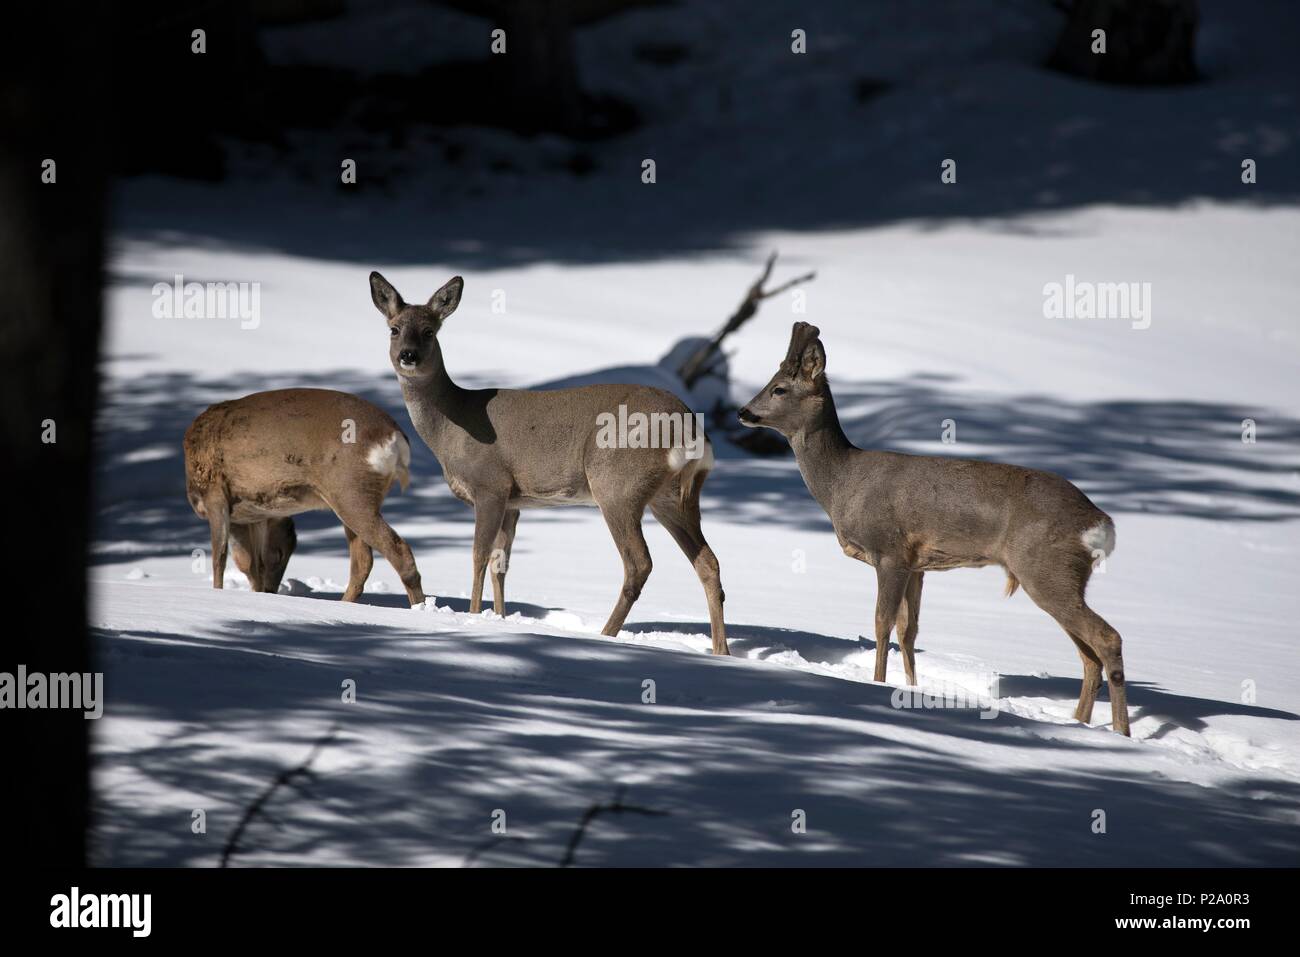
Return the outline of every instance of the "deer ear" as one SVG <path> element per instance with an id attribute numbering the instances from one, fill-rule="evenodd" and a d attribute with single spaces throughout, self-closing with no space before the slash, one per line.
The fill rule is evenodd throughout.
<path id="1" fill-rule="evenodd" d="M 381 274 L 373 270 L 369 277 L 372 299 L 378 310 L 388 318 L 393 318 L 405 305 L 399 293 Z"/>
<path id="2" fill-rule="evenodd" d="M 782 372 L 787 376 L 792 377 L 802 374 L 804 362 L 803 357 L 812 343 L 817 341 L 820 333 L 818 328 L 802 321 L 798 321 L 793 324 L 789 345 L 786 356 L 781 365 Z"/>
<path id="3" fill-rule="evenodd" d="M 803 377 L 811 381 L 815 379 L 825 371 L 825 356 L 824 349 L 819 339 L 814 339 L 803 351 L 800 363 L 800 372 Z"/>
<path id="4" fill-rule="evenodd" d="M 440 319 L 444 319 L 452 314 L 456 309 L 460 301 L 463 288 L 463 279 L 459 276 L 455 276 L 436 292 L 432 296 L 428 302 L 428 307 L 434 311 Z"/>

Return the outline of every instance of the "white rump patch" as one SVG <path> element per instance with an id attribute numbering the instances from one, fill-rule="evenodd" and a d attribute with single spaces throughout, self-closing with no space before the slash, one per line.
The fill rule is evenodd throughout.
<path id="1" fill-rule="evenodd" d="M 393 432 L 386 441 L 378 443 L 371 447 L 366 456 L 367 463 L 380 475 L 398 479 L 404 489 L 409 479 L 410 448 L 404 436 L 399 432 Z"/>
<path id="2" fill-rule="evenodd" d="M 714 456 L 711 444 L 705 440 L 703 453 L 698 459 L 691 459 L 686 448 L 678 447 L 670 448 L 668 454 L 668 467 L 673 472 L 679 472 L 690 463 L 696 463 L 696 469 L 700 471 L 710 471 L 714 465 Z"/>
<path id="3" fill-rule="evenodd" d="M 1115 529 L 1112 521 L 1106 519 L 1080 533 L 1081 541 L 1085 549 L 1091 554 L 1099 551 L 1109 557 L 1115 546 Z"/>

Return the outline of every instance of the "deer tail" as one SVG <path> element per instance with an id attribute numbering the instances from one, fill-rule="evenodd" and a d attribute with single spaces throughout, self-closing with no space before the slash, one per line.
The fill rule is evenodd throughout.
<path id="1" fill-rule="evenodd" d="M 684 507 L 693 496 L 697 496 L 705 478 L 714 465 L 714 456 L 711 444 L 706 437 L 703 441 L 703 451 L 698 457 L 690 458 L 682 448 L 674 448 L 669 451 L 669 467 L 678 474 L 680 503 Z"/>
<path id="2" fill-rule="evenodd" d="M 398 481 L 402 490 L 406 490 L 409 484 L 410 448 L 408 438 L 399 430 L 395 430 L 385 441 L 377 443 L 368 451 L 366 459 L 371 468 L 383 476 L 388 476 L 390 489 L 393 478 Z"/>

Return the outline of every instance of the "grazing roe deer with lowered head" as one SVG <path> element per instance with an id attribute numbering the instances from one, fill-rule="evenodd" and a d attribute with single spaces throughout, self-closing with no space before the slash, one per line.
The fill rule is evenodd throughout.
<path id="1" fill-rule="evenodd" d="M 412 606 L 424 602 L 419 574 L 410 548 L 380 516 L 381 503 L 395 480 L 404 488 L 409 484 L 409 442 L 389 414 L 355 395 L 321 389 L 290 389 L 257 393 L 211 406 L 194 420 L 184 436 L 187 496 L 195 512 L 211 524 L 213 587 L 222 589 L 229 540 L 236 563 L 255 591 L 276 592 L 297 541 L 292 515 L 315 509 L 332 509 L 343 524 L 350 555 L 350 578 L 342 600 L 355 601 L 361 594 L 373 563 L 372 548 L 379 550 L 398 572 Z"/>
<path id="2" fill-rule="evenodd" d="M 1113 521 L 1070 482 L 1052 473 L 999 463 L 863 450 L 852 445 L 841 428 L 824 372 L 826 360 L 818 329 L 800 321 L 794 325 L 787 356 L 769 383 L 738 413 L 745 426 L 773 428 L 789 439 L 807 488 L 831 518 L 840 545 L 849 556 L 875 566 L 877 576 L 875 681 L 885 681 L 889 635 L 895 627 L 909 685 L 916 685 L 914 654 L 923 576 L 926 571 L 999 564 L 1008 572 L 1008 596 L 1019 586 L 1068 633 L 1083 660 L 1084 678 L 1075 718 L 1088 723 L 1104 667 L 1108 679 L 1114 731 L 1129 735 L 1120 635 L 1085 603 L 1084 594 L 1095 558 L 1111 554 L 1115 538 Z"/>
<path id="3" fill-rule="evenodd" d="M 455 311 L 462 293 L 463 279 L 454 276 L 424 304 L 408 304 L 377 271 L 369 274 L 373 302 L 389 323 L 390 357 L 415 428 L 438 459 L 451 492 L 475 509 L 470 611 L 480 611 L 484 577 L 491 560 L 494 611 L 505 614 L 504 582 L 521 509 L 578 504 L 599 507 L 623 561 L 625 582 L 602 633 L 611 637 L 618 633 L 651 572 L 651 559 L 640 525 L 647 505 L 686 555 L 703 585 L 709 610 L 713 654 L 728 654 L 719 565 L 701 530 L 699 504 L 701 486 L 713 462 L 712 449 L 701 428 L 688 445 L 687 428 L 696 419 L 681 400 L 664 390 L 645 386 L 604 384 L 554 390 L 464 389 L 452 381 L 445 366 L 438 338 L 443 321 Z M 679 417 L 682 443 L 668 447 L 613 447 L 601 439 L 602 423 L 621 413 Z"/>

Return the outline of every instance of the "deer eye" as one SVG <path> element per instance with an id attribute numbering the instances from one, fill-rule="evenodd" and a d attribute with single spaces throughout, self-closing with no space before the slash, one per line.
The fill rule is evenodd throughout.
<path id="1" fill-rule="evenodd" d="M 784 395 L 788 391 L 783 387 L 777 386 L 772 391 L 772 395 L 775 397 Z"/>
<path id="2" fill-rule="evenodd" d="M 423 333 L 423 338 L 426 340 L 430 340 L 434 338 L 434 330 L 430 328 L 431 329 L 425 329 Z"/>
<path id="3" fill-rule="evenodd" d="M 391 337 L 397 337 L 398 333 L 398 328 L 394 326 L 395 327 L 390 327 L 390 333 Z"/>

